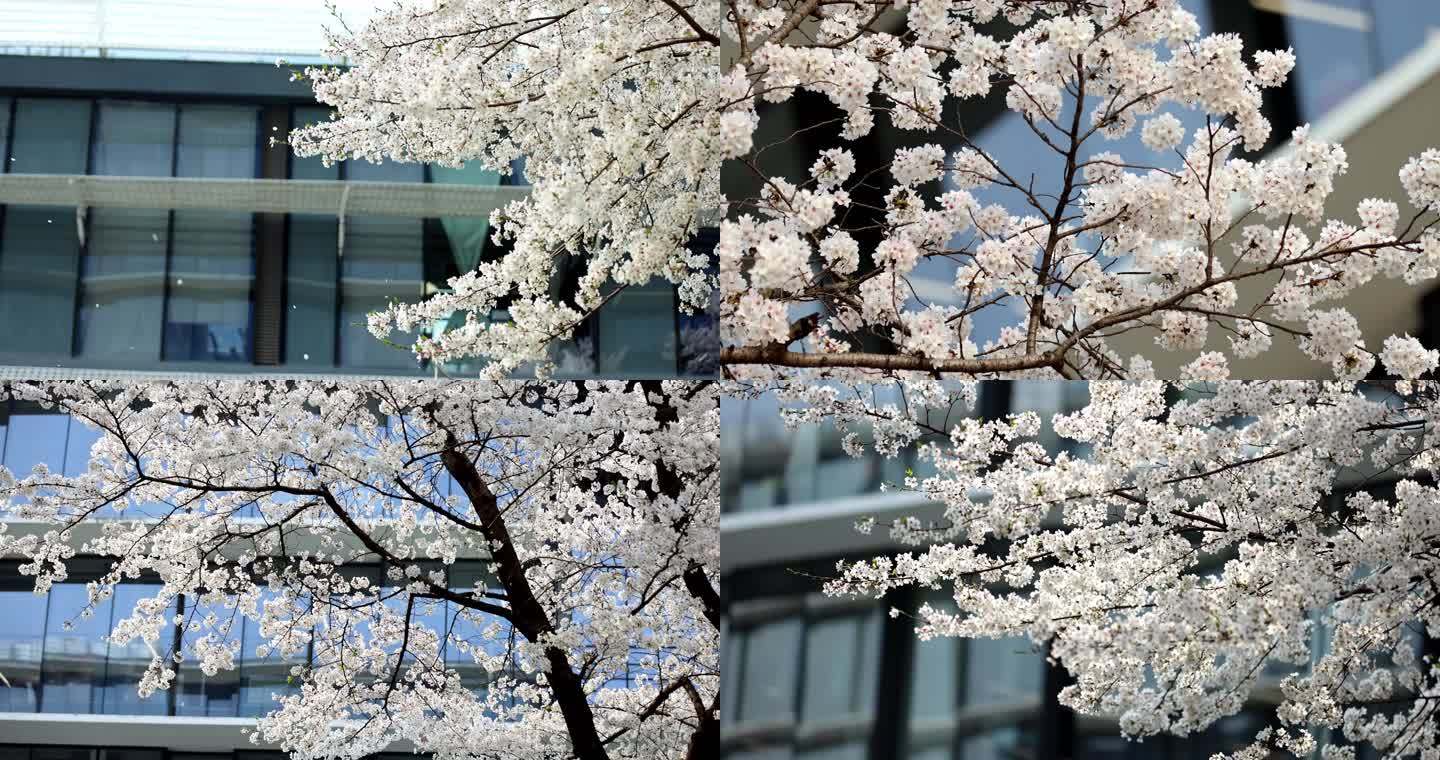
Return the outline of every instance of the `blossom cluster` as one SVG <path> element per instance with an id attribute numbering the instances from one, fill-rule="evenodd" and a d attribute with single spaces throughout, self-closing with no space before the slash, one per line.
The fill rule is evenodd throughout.
<path id="1" fill-rule="evenodd" d="M 1371 746 L 1383 757 L 1430 757 L 1440 745 L 1440 723 L 1430 706 L 1440 682 L 1423 642 L 1440 634 L 1440 610 L 1434 603 L 1440 495 L 1440 383 L 1404 380 L 1391 385 L 1291 381 L 1191 383 L 1093 381 L 1079 406 L 1044 415 L 1022 410 L 994 420 L 973 416 L 978 384 L 917 374 L 865 389 L 782 383 L 776 393 L 792 426 L 832 420 L 844 430 L 864 426 L 881 455 L 914 446 L 922 460 L 904 484 L 944 506 L 940 521 L 896 520 L 890 536 L 903 546 L 900 554 L 839 565 L 829 593 L 880 597 L 896 587 L 943 588 L 954 604 L 921 608 L 916 632 L 922 637 L 1027 637 L 1075 677 L 1059 699 L 1080 713 L 1113 719 L 1127 736 L 1192 735 L 1243 709 L 1272 709 L 1274 716 L 1248 747 L 1225 758 L 1308 757 L 1325 743 L 1324 757 L 1354 757 L 1342 743 Z M 1388 340 L 1382 359 L 1399 375 L 1412 376 L 1434 367 L 1437 357 L 1406 337 Z"/>
<path id="2" fill-rule="evenodd" d="M 497 376 L 532 361 L 543 371 L 554 361 L 553 348 L 608 302 L 615 290 L 661 280 L 675 284 L 685 311 L 705 311 L 715 284 L 708 251 L 694 250 L 694 238 L 719 206 L 717 139 L 732 126 L 711 104 L 716 99 L 720 6 L 712 3 L 675 4 L 679 11 L 645 2 L 512 2 L 406 0 L 385 5 L 363 29 L 332 29 L 329 54 L 347 66 L 307 69 L 317 99 L 335 109 L 332 119 L 297 130 L 289 139 L 297 154 L 335 160 L 428 162 L 447 167 L 482 167 L 508 176 L 521 158 L 531 193 L 491 214 L 491 242 L 477 268 L 449 280 L 439 294 L 419 302 L 395 304 L 373 315 L 369 329 L 379 338 L 433 332 L 413 347 L 422 359 L 488 358 Z"/>
<path id="3" fill-rule="evenodd" d="M 735 172 L 719 246 L 723 364 L 734 378 L 757 380 L 784 368 L 832 369 L 919 370 L 990 376 L 1133 377 L 1127 368 L 1148 362 L 1112 336 L 1148 331 L 1160 350 L 1183 354 L 1192 377 L 1225 378 L 1231 357 L 1253 357 L 1283 335 L 1340 378 L 1360 379 L 1375 365 L 1377 349 L 1361 335 L 1344 299 L 1379 277 L 1414 283 L 1435 277 L 1440 236 L 1418 220 L 1440 203 L 1440 150 L 1427 150 L 1399 169 L 1408 204 L 1369 198 L 1354 209 L 1359 225 L 1328 218 L 1327 200 L 1350 165 L 1345 150 L 1298 126 L 1283 149 L 1258 156 L 1275 138 L 1261 107 L 1265 90 L 1282 86 L 1297 62 L 1291 50 L 1247 52 L 1238 34 L 1201 34 L 1197 19 L 1176 0 L 1087 3 L 1016 0 L 916 1 L 894 5 L 906 23 L 892 28 L 868 5 L 732 2 L 723 32 L 739 49 L 722 73 L 720 153 Z M 952 118 L 994 91 L 1003 96 L 1010 122 L 1034 160 L 1020 167 L 986 153 L 976 123 Z M 905 146 L 877 158 L 853 148 L 882 126 L 906 135 Z M 780 123 L 827 146 L 812 162 L 770 134 Z M 1111 146 L 1131 136 L 1134 153 L 1122 156 Z"/>
<path id="4" fill-rule="evenodd" d="M 276 744 L 297 758 L 361 758 L 406 740 L 420 751 L 452 756 L 529 758 L 688 757 L 687 747 L 718 726 L 718 392 L 714 384 L 615 382 L 583 384 L 498 382 L 106 384 L 15 384 L 3 395 L 46 406 L 102 433 L 76 475 L 63 475 L 42 464 L 29 473 L 0 470 L 0 522 L 24 520 L 26 530 L 0 531 L 0 554 L 25 559 L 20 570 L 44 594 L 78 554 L 114 558 L 84 608 L 64 611 L 79 617 L 114 594 L 118 583 L 145 573 L 162 585 L 113 626 L 110 643 L 146 642 L 154 656 L 138 686 L 143 696 L 171 686 L 182 664 L 210 675 L 235 668 L 241 652 L 241 618 L 255 622 L 244 636 L 245 656 L 275 657 L 288 664 L 296 689 L 279 698 L 251 737 Z M 447 581 L 445 569 L 462 559 L 480 563 L 485 576 L 469 589 Z M 378 561 L 389 570 L 378 585 L 350 567 Z M 158 637 L 179 626 L 184 644 L 173 651 L 156 651 Z M 483 690 L 461 680 L 461 667 L 487 674 Z"/>

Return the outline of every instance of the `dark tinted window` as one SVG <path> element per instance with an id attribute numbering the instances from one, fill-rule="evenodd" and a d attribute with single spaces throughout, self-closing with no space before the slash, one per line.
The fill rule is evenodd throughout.
<path id="1" fill-rule="evenodd" d="M 233 211 L 183 210 L 175 211 L 169 284 L 170 298 L 164 336 L 165 359 L 248 362 L 251 356 L 251 281 L 253 277 L 253 213 Z M 201 106 L 180 108 L 177 174 L 182 177 L 253 178 L 256 173 L 259 110 L 255 107 Z"/>

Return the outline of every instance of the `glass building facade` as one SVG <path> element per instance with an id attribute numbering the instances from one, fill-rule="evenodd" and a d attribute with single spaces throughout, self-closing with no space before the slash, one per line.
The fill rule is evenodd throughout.
<path id="1" fill-rule="evenodd" d="M 393 336 L 390 346 L 367 333 L 366 316 L 392 302 L 415 302 L 445 290 L 447 280 L 505 253 L 489 236 L 488 216 L 438 217 L 376 213 L 285 213 L 164 207 L 162 197 L 155 208 L 84 207 L 13 203 L 0 207 L 0 323 L 26 326 L 0 334 L 0 365 L 106 369 L 244 372 L 253 370 L 313 373 L 429 374 L 437 369 L 418 362 L 406 347 L 417 335 Z M 91 72 L 138 66 L 152 77 L 195 64 L 148 61 L 63 61 L 82 81 L 38 87 L 34 77 L 0 75 L 0 174 L 215 180 L 283 180 L 403 183 L 444 187 L 523 185 L 523 162 L 508 177 L 473 166 L 457 169 L 417 164 L 355 160 L 325 166 L 319 158 L 296 158 L 282 142 L 291 129 L 327 119 L 329 112 L 296 87 L 277 98 L 269 79 L 288 77 L 288 70 L 252 64 L 215 64 L 240 83 L 220 95 L 136 91 L 131 81 L 83 81 Z M 706 335 L 719 330 L 713 314 L 682 315 L 674 286 L 659 279 L 619 294 L 554 353 L 562 376 L 670 376 L 714 373 L 714 359 L 694 355 L 692 344 L 716 345 Z M 461 362 L 438 369 L 466 375 L 479 365 Z M 556 281 L 562 291 L 577 275 L 560 271 Z M 420 329 L 431 333 L 453 327 L 453 320 Z M 494 322 L 509 319 L 502 307 L 486 317 Z"/>
<path id="2" fill-rule="evenodd" d="M 274 710 L 276 696 L 294 692 L 298 687 L 290 668 L 307 665 L 315 646 L 303 657 L 286 660 L 276 653 L 256 655 L 261 638 L 255 623 L 236 612 L 233 603 L 213 608 L 181 595 L 171 606 L 169 614 L 197 621 L 214 612 L 218 634 L 240 645 L 235 669 L 208 676 L 200 670 L 189 646 L 200 634 L 190 629 L 181 638 L 178 625 L 153 645 L 164 657 L 177 651 L 186 655 L 171 689 L 140 699 L 136 688 L 153 655 L 150 647 L 138 639 L 122 646 L 105 642 L 115 623 L 131 614 L 137 602 L 160 591 L 159 578 L 128 579 L 117 587 L 115 594 L 87 611 L 88 582 L 98 579 L 110 568 L 107 559 L 81 557 L 70 563 L 68 579 L 54 585 L 47 595 L 35 595 L 33 578 L 20 574 L 21 561 L 0 558 L 0 699 L 0 713 L 46 713 L 138 716 L 255 717 Z M 0 403 L 0 463 L 21 477 L 39 463 L 72 476 L 84 471 L 99 433 L 67 416 L 16 402 Z M 492 621 L 459 614 L 457 606 L 445 601 L 416 614 L 416 621 L 434 630 L 449 632 L 443 651 L 447 668 L 459 673 L 462 683 L 482 693 L 490 676 L 457 647 L 460 642 L 498 656 L 512 650 L 515 639 L 481 634 Z M 445 569 L 451 589 L 470 590 L 490 579 L 483 561 L 462 559 Z M 371 588 L 384 594 L 401 576 L 376 563 L 348 565 L 345 572 L 369 578 Z M 446 495 L 458 489 L 446 478 L 439 486 Z"/>

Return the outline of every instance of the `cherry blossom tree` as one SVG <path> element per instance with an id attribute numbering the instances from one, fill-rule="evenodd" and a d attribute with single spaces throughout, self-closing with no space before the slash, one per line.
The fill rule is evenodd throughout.
<path id="1" fill-rule="evenodd" d="M 1144 377 L 1147 356 L 1121 356 L 1110 339 L 1141 329 L 1154 330 L 1158 349 L 1192 357 L 1185 375 L 1210 380 L 1228 377 L 1228 358 L 1257 356 L 1277 338 L 1290 340 L 1342 378 L 1364 378 L 1376 359 L 1343 299 L 1380 277 L 1414 283 L 1435 277 L 1440 250 L 1433 211 L 1440 200 L 1440 151 L 1428 150 L 1397 168 L 1405 202 L 1368 198 L 1355 210 L 1356 224 L 1331 216 L 1325 200 L 1348 167 L 1345 150 L 1297 128 L 1286 149 L 1257 158 L 1272 132 L 1262 109 L 1265 91 L 1282 85 L 1296 62 L 1290 50 L 1247 54 L 1237 34 L 1200 35 L 1200 23 L 1175 0 L 905 0 L 857 3 L 816 0 L 729 1 L 722 34 L 736 48 L 721 77 L 720 151 L 737 180 L 726 183 L 730 212 L 721 229 L 722 363 L 735 378 L 756 379 L 789 368 L 820 368 L 828 377 L 855 378 L 839 369 L 934 371 L 979 376 Z M 972 116 L 999 103 L 1025 136 L 1035 169 L 1000 160 L 981 146 Z M 882 124 L 912 143 L 875 159 L 857 147 Z M 794 145 L 801 137 L 832 146 L 794 162 Z M 777 155 L 809 171 L 802 176 L 770 172 Z"/>
<path id="2" fill-rule="evenodd" d="M 717 86 L 719 5 L 688 1 L 586 3 L 577 1 L 496 3 L 477 0 L 404 0 L 381 10 L 359 31 L 338 24 L 331 36 L 331 53 L 348 66 L 308 68 L 317 99 L 335 108 L 334 119 L 296 131 L 289 140 L 299 155 L 426 162 L 455 167 L 468 161 L 509 175 L 512 162 L 523 157 L 532 194 L 494 212 L 493 234 L 509 251 L 449 281 L 449 291 L 417 304 L 399 304 L 370 316 L 370 331 L 380 338 L 465 314 L 464 326 L 421 338 L 413 347 L 419 357 L 445 360 L 476 356 L 491 358 L 496 373 L 534 361 L 544 370 L 554 341 L 571 336 L 578 324 L 621 291 L 659 277 L 677 285 L 683 309 L 703 312 L 715 287 L 711 250 L 690 245 L 702 226 L 714 227 L 719 203 L 717 140 L 719 115 L 712 94 Z M 580 271 L 575 292 L 560 292 L 559 273 L 567 265 Z M 491 321 L 496 308 L 508 309 L 510 321 Z"/>
<path id="3" fill-rule="evenodd" d="M 976 385 L 923 377 L 887 388 L 869 387 L 858 393 L 797 387 L 781 392 L 792 425 L 827 418 L 840 425 L 852 452 L 872 445 L 883 454 L 916 445 L 922 462 L 902 486 L 930 496 L 944 512 L 898 519 L 889 528 L 902 553 L 840 564 L 827 592 L 878 596 L 901 586 L 944 590 L 954 607 L 924 606 L 916 614 L 919 638 L 1027 636 L 1074 679 L 1059 700 L 1080 713 L 1114 718 L 1128 737 L 1199 732 L 1268 691 L 1274 714 L 1251 746 L 1229 757 L 1252 760 L 1281 754 L 1342 760 L 1367 743 L 1386 757 L 1433 757 L 1440 749 L 1440 665 L 1433 658 L 1440 635 L 1439 540 L 1440 386 L 1431 381 L 1368 385 L 1290 381 L 1170 385 L 1160 382 L 1092 381 L 1084 407 L 1046 419 L 1029 410 L 990 420 L 968 415 Z M 863 532 L 877 527 L 871 517 L 858 523 Z"/>
<path id="4" fill-rule="evenodd" d="M 299 689 L 281 697 L 253 734 L 300 758 L 363 757 L 402 739 L 441 757 L 534 758 L 714 758 L 718 749 L 718 438 L 717 388 L 712 384 L 615 382 L 582 384 L 391 382 L 390 383 L 15 384 L 5 393 L 70 415 L 101 433 L 83 473 L 68 477 L 38 465 L 32 473 L 0 473 L 0 555 L 21 556 L 39 594 L 67 577 L 67 563 L 80 554 L 114 558 L 106 575 L 91 584 L 86 616 L 124 580 L 145 572 L 163 585 L 114 625 L 111 643 L 147 642 L 154 656 L 138 687 L 142 696 L 171 686 L 182 663 L 212 674 L 236 667 L 241 619 L 254 620 L 263 640 L 251 655 L 284 657 Z M 482 560 L 491 576 L 469 588 L 452 588 L 443 569 L 465 556 Z M 463 681 L 455 666 L 456 653 L 489 674 L 482 689 Z M 380 584 L 345 570 L 358 562 L 380 562 L 389 570 Z M 185 632 L 172 652 L 154 644 L 173 624 Z"/>

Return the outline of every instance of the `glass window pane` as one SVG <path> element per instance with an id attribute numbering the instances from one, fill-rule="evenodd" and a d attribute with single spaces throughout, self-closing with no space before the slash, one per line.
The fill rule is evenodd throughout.
<path id="1" fill-rule="evenodd" d="M 1081 744 L 1078 756 L 1080 760 L 1126 760 L 1130 755 L 1130 749 L 1137 745 L 1121 736 L 1106 734 L 1102 734 L 1082 736 L 1080 740 Z"/>
<path id="2" fill-rule="evenodd" d="M 463 274 L 474 270 L 484 256 L 489 229 L 489 216 L 440 218 L 447 250 L 446 255 L 454 262 L 456 272 Z M 494 186 L 500 183 L 500 174 L 485 169 L 475 161 L 459 169 L 437 166 L 431 166 L 431 178 L 434 183 L 479 186 Z"/>
<path id="3" fill-rule="evenodd" d="M 111 630 L 112 598 L 97 604 L 92 615 L 82 618 L 81 613 L 88 599 L 88 590 L 82 582 L 68 582 L 54 585 L 50 591 L 44 650 L 43 693 L 41 707 L 43 712 L 89 714 L 99 711 L 107 648 L 104 638 Z"/>
<path id="4" fill-rule="evenodd" d="M 610 300 L 598 313 L 599 371 L 609 374 L 671 376 L 676 374 L 675 347 L 676 343 L 675 296 L 673 288 L 667 281 L 656 279 L 642 286 L 630 286 Z"/>
<path id="5" fill-rule="evenodd" d="M 1355 29 L 1325 21 L 1313 20 L 1295 15 L 1287 15 L 1285 21 L 1287 34 L 1299 61 L 1322 61 L 1320 65 L 1297 65 L 1291 76 L 1297 91 L 1301 122 L 1317 120 L 1373 79 L 1377 72 L 1367 35 Z M 1368 16 L 1368 0 L 1327 0 L 1337 11 L 1357 13 Z"/>
<path id="6" fill-rule="evenodd" d="M 64 470 L 69 418 L 65 415 L 30 407 L 13 410 L 9 422 L 10 431 L 3 464 L 18 477 L 27 476 L 35 465 L 44 462 L 54 473 Z"/>
<path id="7" fill-rule="evenodd" d="M 285 364 L 298 367 L 331 367 L 335 365 L 338 268 L 337 245 L 338 223 L 334 215 L 293 214 L 289 216 L 285 326 Z M 326 167 L 319 156 L 301 158 L 291 154 L 290 177 L 299 180 L 339 180 L 341 161 Z M 331 109 L 321 107 L 298 107 L 293 110 L 292 125 L 297 128 L 328 120 Z"/>
<path id="8" fill-rule="evenodd" d="M 740 700 L 742 721 L 785 721 L 794 719 L 798 650 L 802 628 L 800 619 L 791 619 L 755 627 L 748 632 L 742 681 L 743 691 Z"/>
<path id="9" fill-rule="evenodd" d="M 173 152 L 175 132 L 175 109 L 174 105 L 132 101 L 102 101 L 98 108 L 93 156 L 92 173 L 99 175 L 128 176 L 152 176 L 167 177 L 172 174 Z"/>
<path id="10" fill-rule="evenodd" d="M 76 476 L 88 470 L 91 449 L 97 440 L 103 435 L 99 429 L 90 427 L 72 417 L 67 417 L 68 427 L 64 465 L 64 475 L 69 476 Z"/>
<path id="11" fill-rule="evenodd" d="M 244 716 L 261 716 L 277 708 L 276 699 L 298 691 L 298 683 L 291 680 L 290 667 L 304 664 L 304 654 L 286 660 L 278 650 L 273 649 L 264 657 L 258 656 L 257 647 L 268 644 L 254 620 L 247 618 L 243 621 L 243 640 L 239 665 L 239 715 Z M 278 593 L 262 590 L 260 604 L 277 597 Z"/>
<path id="12" fill-rule="evenodd" d="M 76 213 L 73 207 L 13 205 L 4 208 L 3 236 L 0 240 L 0 324 L 25 325 L 26 329 L 0 330 L 0 352 L 27 356 L 69 356 L 71 352 L 79 253 Z"/>
<path id="13" fill-rule="evenodd" d="M 192 643 L 208 634 L 227 643 L 240 640 L 242 626 L 241 617 L 235 609 L 217 605 L 194 606 L 194 599 L 186 597 L 184 611 L 186 626 L 183 648 L 184 660 L 179 667 L 174 685 L 176 714 L 186 716 L 210 716 L 233 717 L 237 715 L 238 703 L 239 676 L 236 670 L 218 670 L 214 676 L 208 676 L 200 669 Z M 212 616 L 213 624 L 203 623 Z"/>
<path id="14" fill-rule="evenodd" d="M 956 709 L 960 640 L 952 638 L 937 638 L 926 641 L 915 640 L 909 702 L 911 718 L 937 717 L 950 714 Z"/>
<path id="15" fill-rule="evenodd" d="M 932 746 L 921 749 L 914 749 L 907 754 L 908 760 L 952 760 L 953 754 L 949 748 L 944 746 Z"/>
<path id="16" fill-rule="evenodd" d="M 396 369 L 416 367 L 415 359 L 408 349 L 415 339 L 415 334 L 392 334 L 389 339 L 400 347 L 389 345 L 377 340 L 367 330 L 368 313 L 383 309 L 394 299 L 413 302 L 423 296 L 422 233 L 423 227 L 421 219 L 397 217 L 349 217 L 346 223 L 344 248 L 341 260 L 342 291 L 340 363 L 347 368 Z"/>
<path id="17" fill-rule="evenodd" d="M 243 211 L 175 211 L 169 286 L 170 295 L 163 350 L 165 359 L 249 362 L 251 354 L 251 281 L 253 277 L 253 215 Z M 205 107 L 183 107 L 180 112 L 177 175 L 190 177 L 253 178 L 257 171 L 258 107 Z"/>
<path id="18" fill-rule="evenodd" d="M 150 647 L 138 637 L 125 645 L 112 644 L 108 646 L 107 668 L 103 688 L 101 711 L 107 714 L 130 715 L 165 715 L 168 711 L 168 692 L 158 690 L 145 699 L 140 698 L 137 691 L 139 681 L 150 664 L 152 657 Z M 117 586 L 114 597 L 115 617 L 117 621 L 132 614 L 137 601 L 154 596 L 161 588 L 159 584 L 128 583 Z M 162 657 L 169 655 L 173 645 L 173 626 L 166 626 L 159 640 L 152 645 Z"/>
<path id="19" fill-rule="evenodd" d="M 259 156 L 259 108 L 254 106 L 181 106 L 179 113 L 179 143 L 177 147 L 177 176 L 186 177 L 234 178 L 251 178 L 257 176 Z"/>
<path id="20" fill-rule="evenodd" d="M 482 693 L 489 678 L 488 672 L 475 661 L 474 653 L 503 654 L 519 642 L 513 629 L 490 615 L 448 604 L 446 624 L 448 633 L 444 655 L 447 667 L 459 672 L 463 685 Z M 496 588 L 496 582 L 480 563 L 461 561 L 450 567 L 449 588 L 459 592 L 473 592 L 478 588 Z M 496 631 L 486 631 L 491 624 L 498 622 L 502 625 Z"/>
<path id="21" fill-rule="evenodd" d="M 1374 47 L 1382 58 L 1382 65 L 1387 69 L 1424 44 L 1428 38 L 1440 32 L 1440 5 L 1431 0 L 1378 0 L 1372 3 L 1375 22 L 1375 33 L 1379 38 Z"/>
<path id="22" fill-rule="evenodd" d="M 792 756 L 789 747 L 772 747 L 749 749 L 726 754 L 726 760 L 789 760 Z"/>
<path id="23" fill-rule="evenodd" d="M 86 172 L 90 125 L 90 101 L 78 100 L 22 98 L 16 101 L 13 139 L 9 172 L 17 173 L 82 174 Z"/>
<path id="24" fill-rule="evenodd" d="M 855 706 L 855 689 L 861 646 L 861 619 L 856 617 L 841 617 L 811 622 L 806 633 L 805 671 L 802 718 L 807 721 L 831 719 L 850 714 Z"/>
<path id="25" fill-rule="evenodd" d="M 721 648 L 721 713 L 722 727 L 728 728 L 736 721 L 736 702 L 739 674 L 739 664 L 743 656 L 743 633 L 729 626 L 728 619 L 722 623 Z"/>
<path id="26" fill-rule="evenodd" d="M 251 356 L 250 327 L 251 306 L 250 293 L 253 274 L 253 214 L 242 212 L 203 211 L 175 211 L 170 283 L 170 299 L 164 339 L 164 358 L 174 360 L 194 360 L 248 362 Z"/>
<path id="27" fill-rule="evenodd" d="M 525 186 L 530 184 L 530 180 L 526 174 L 526 170 L 528 162 L 526 157 L 522 156 L 511 161 L 509 165 L 511 174 L 505 178 L 505 184 L 510 185 Z"/>
<path id="28" fill-rule="evenodd" d="M 1015 727 L 1008 726 L 987 730 L 975 736 L 962 738 L 960 755 L 967 760 L 1008 760 L 1015 757 L 1034 757 L 1033 741 L 1033 735 L 1028 732 L 1023 733 Z"/>
<path id="29" fill-rule="evenodd" d="M 332 216 L 291 214 L 289 224 L 289 245 L 286 296 L 288 301 L 286 313 L 285 363 L 292 366 L 332 367 L 335 363 L 337 291 L 337 220 Z"/>
<path id="30" fill-rule="evenodd" d="M 81 268 L 81 295 L 78 307 L 78 353 L 85 357 L 123 359 L 133 362 L 153 362 L 160 357 L 160 326 L 162 322 L 166 247 L 169 234 L 169 211 L 152 209 L 93 208 L 89 212 L 87 245 Z M 121 101 L 101 102 L 97 119 L 93 174 L 124 176 L 171 176 L 176 109 L 171 105 Z"/>
<path id="31" fill-rule="evenodd" d="M 41 655 L 43 646 L 46 609 L 46 597 L 33 594 L 33 579 L 19 575 L 15 564 L 0 565 L 0 610 L 5 611 L 0 617 L 0 673 L 4 673 L 9 686 L 0 681 L 0 712 L 34 712 L 38 709 L 40 685 Z"/>
<path id="32" fill-rule="evenodd" d="M 169 215 L 165 210 L 96 208 L 89 211 L 89 238 L 81 269 L 81 295 L 78 304 L 77 351 L 83 357 L 122 360 L 132 365 L 157 360 L 160 355 L 160 328 L 163 317 L 164 274 Z"/>
<path id="33" fill-rule="evenodd" d="M 1040 699 L 1043 686 L 1044 662 L 1031 643 L 1025 638 L 1006 638 L 1002 639 L 966 639 L 966 679 L 965 700 L 967 704 L 989 705 L 1021 702 Z"/>

